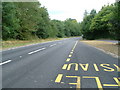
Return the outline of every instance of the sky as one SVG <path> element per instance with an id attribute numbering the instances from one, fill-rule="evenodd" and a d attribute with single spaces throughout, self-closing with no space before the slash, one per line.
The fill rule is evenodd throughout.
<path id="1" fill-rule="evenodd" d="M 97 12 L 103 7 L 101 6 L 108 5 L 108 3 L 111 4 L 115 2 L 115 0 L 39 0 L 42 6 L 45 6 L 47 8 L 50 18 L 52 19 L 63 20 L 61 21 L 68 19 L 66 18 L 70 18 L 75 19 L 79 22 L 83 20 L 84 13 L 86 9 L 89 13 L 92 9 L 95 9 Z"/>

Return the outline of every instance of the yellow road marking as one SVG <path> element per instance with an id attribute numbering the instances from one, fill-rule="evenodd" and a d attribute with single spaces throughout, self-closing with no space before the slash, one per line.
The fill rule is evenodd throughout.
<path id="1" fill-rule="evenodd" d="M 93 64 L 96 71 L 100 71 L 99 70 L 96 64 Z"/>
<path id="2" fill-rule="evenodd" d="M 114 71 L 114 69 L 109 67 L 111 65 L 107 64 L 101 64 L 99 65 L 105 68 L 108 68 L 103 70 L 105 71 L 109 71 L 110 72 Z"/>
<path id="3" fill-rule="evenodd" d="M 56 83 L 60 83 L 63 76 L 63 74 L 58 74 L 58 75 L 55 81 Z"/>
<path id="4" fill-rule="evenodd" d="M 70 61 L 70 57 L 69 59 L 68 57 L 66 61 L 69 62 Z"/>
<path id="5" fill-rule="evenodd" d="M 97 85 L 99 89 L 99 90 L 103 90 L 102 84 L 101 83 L 99 77 L 95 77 L 87 76 L 83 76 L 83 78 L 94 78 L 96 81 Z"/>
<path id="6" fill-rule="evenodd" d="M 75 65 L 75 70 L 78 71 L 78 64 L 76 63 L 70 63 L 68 66 L 67 70 L 70 70 L 71 66 L 71 65 Z"/>
<path id="7" fill-rule="evenodd" d="M 81 85 L 80 84 L 80 79 L 82 79 L 78 76 L 67 76 L 65 77 L 72 78 L 77 78 L 77 83 L 70 83 L 68 84 L 76 85 L 76 90 L 80 90 Z"/>
<path id="8" fill-rule="evenodd" d="M 72 55 L 69 55 L 69 57 L 72 57 Z"/>
<path id="9" fill-rule="evenodd" d="M 63 69 L 67 69 L 67 64 L 64 64 L 62 68 Z"/>
<path id="10" fill-rule="evenodd" d="M 116 70 L 120 72 L 120 66 L 119 68 L 116 64 L 112 64 L 118 69 Z"/>
<path id="11" fill-rule="evenodd" d="M 119 85 L 113 84 L 103 84 L 103 86 L 117 86 Z"/>
<path id="12" fill-rule="evenodd" d="M 118 85 L 119 87 L 120 85 L 120 80 L 119 82 L 118 78 L 114 77 L 114 79 Z"/>
<path id="13" fill-rule="evenodd" d="M 77 84 L 76 88 L 78 89 L 75 90 L 80 90 L 80 86 L 81 88 L 80 83 L 80 77 L 77 77 Z"/>
<path id="14" fill-rule="evenodd" d="M 73 52 L 78 42 L 77 40 L 73 48 L 72 47 L 72 51 L 70 53 L 69 57 L 72 57 Z M 69 61 L 68 59 L 67 61 Z"/>
<path id="15" fill-rule="evenodd" d="M 87 71 L 88 69 L 89 64 L 79 64 L 84 71 Z"/>
<path id="16" fill-rule="evenodd" d="M 60 82 L 63 84 L 65 82 Z"/>
<path id="17" fill-rule="evenodd" d="M 118 78 L 115 77 L 113 78 L 118 85 L 114 84 L 102 84 L 105 86 L 120 86 L 120 80 L 119 82 Z"/>

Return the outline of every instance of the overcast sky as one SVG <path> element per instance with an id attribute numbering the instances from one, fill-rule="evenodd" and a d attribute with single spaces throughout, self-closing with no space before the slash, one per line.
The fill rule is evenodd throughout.
<path id="1" fill-rule="evenodd" d="M 98 12 L 102 7 L 103 6 L 108 4 L 108 3 L 110 4 L 115 2 L 115 0 L 39 0 L 43 7 L 44 5 L 47 9 L 49 13 L 49 15 L 51 19 L 64 20 L 68 18 L 77 19 L 77 21 L 82 21 L 84 13 L 85 9 L 86 10 L 89 12 L 93 9 L 97 10 Z"/>

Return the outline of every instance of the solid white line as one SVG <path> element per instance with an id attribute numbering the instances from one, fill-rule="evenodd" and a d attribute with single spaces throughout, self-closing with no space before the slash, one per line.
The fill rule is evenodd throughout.
<path id="1" fill-rule="evenodd" d="M 9 60 L 1 63 L 0 64 L 1 65 L 11 62 L 13 60 Z"/>
<path id="2" fill-rule="evenodd" d="M 37 50 L 36 50 L 29 53 L 27 54 L 32 54 L 45 49 L 47 48 L 42 48 Z"/>

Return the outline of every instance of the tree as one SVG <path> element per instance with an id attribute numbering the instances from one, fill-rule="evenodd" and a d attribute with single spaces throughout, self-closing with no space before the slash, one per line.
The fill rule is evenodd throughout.
<path id="1" fill-rule="evenodd" d="M 78 22 L 77 21 L 77 20 L 69 18 L 70 19 L 65 20 L 64 24 L 65 26 L 65 35 L 69 37 L 70 36 L 76 36 L 81 35 L 80 28 L 80 26 Z"/>
<path id="2" fill-rule="evenodd" d="M 5 2 L 1 4 L 4 6 L 2 10 L 2 22 L 3 20 L 2 25 L 2 32 L 3 40 L 12 39 L 16 39 L 16 38 L 18 35 L 18 31 L 20 27 L 19 22 L 19 20 L 16 15 L 17 12 L 15 8 L 17 7 L 14 5 L 15 4 L 11 2 L 7 3 L 9 2 Z"/>
<path id="3" fill-rule="evenodd" d="M 38 27 L 37 25 L 38 23 L 39 16 L 38 12 L 40 5 L 40 3 L 36 2 L 15 2 L 14 4 L 18 7 L 16 8 L 17 10 L 17 17 L 19 18 L 20 22 L 19 23 L 20 25 L 19 34 L 17 38 L 23 40 L 29 39 L 33 37 L 34 35 L 35 37 L 35 33 L 33 32 L 36 32 Z"/>
<path id="4" fill-rule="evenodd" d="M 118 15 L 117 17 L 118 11 L 117 13 L 118 8 L 117 10 L 117 5 L 111 4 L 113 5 L 108 5 L 103 7 L 101 10 L 95 17 L 92 21 L 90 28 L 93 33 L 95 39 L 100 38 L 106 38 L 117 39 L 118 35 L 119 34 L 115 31 L 119 31 L 117 26 L 119 26 L 118 21 L 117 23 L 118 19 Z"/>
<path id="5" fill-rule="evenodd" d="M 59 20 L 52 20 L 52 24 L 53 22 L 56 28 L 57 35 L 56 36 L 60 38 L 65 37 L 65 32 L 64 31 L 65 27 L 64 26 L 64 22 Z"/>
<path id="6" fill-rule="evenodd" d="M 38 29 L 36 33 L 39 38 L 47 38 L 51 36 L 50 33 L 51 35 L 51 30 L 50 32 L 51 28 L 50 21 L 47 10 L 45 7 L 41 7 L 40 9 L 39 7 L 39 17 L 38 22 L 39 20 L 38 25 Z"/>
<path id="7" fill-rule="evenodd" d="M 94 39 L 93 36 L 91 29 L 90 31 L 90 26 L 93 18 L 94 18 L 96 14 L 96 10 L 93 9 L 93 11 L 92 9 L 89 15 L 85 15 L 83 21 L 82 20 L 80 27 L 81 25 L 81 29 L 83 36 L 83 38 L 90 39 Z M 85 12 L 86 12 L 86 11 L 85 10 Z"/>
<path id="8" fill-rule="evenodd" d="M 112 11 L 111 14 L 109 16 L 109 25 L 108 23 L 109 27 L 110 33 L 112 36 L 113 38 L 114 36 L 114 39 L 120 40 L 120 35 L 119 37 L 120 33 L 120 29 L 119 31 L 120 25 L 120 1 L 116 2 L 116 3 L 111 5 L 112 9 L 111 7 Z"/>

